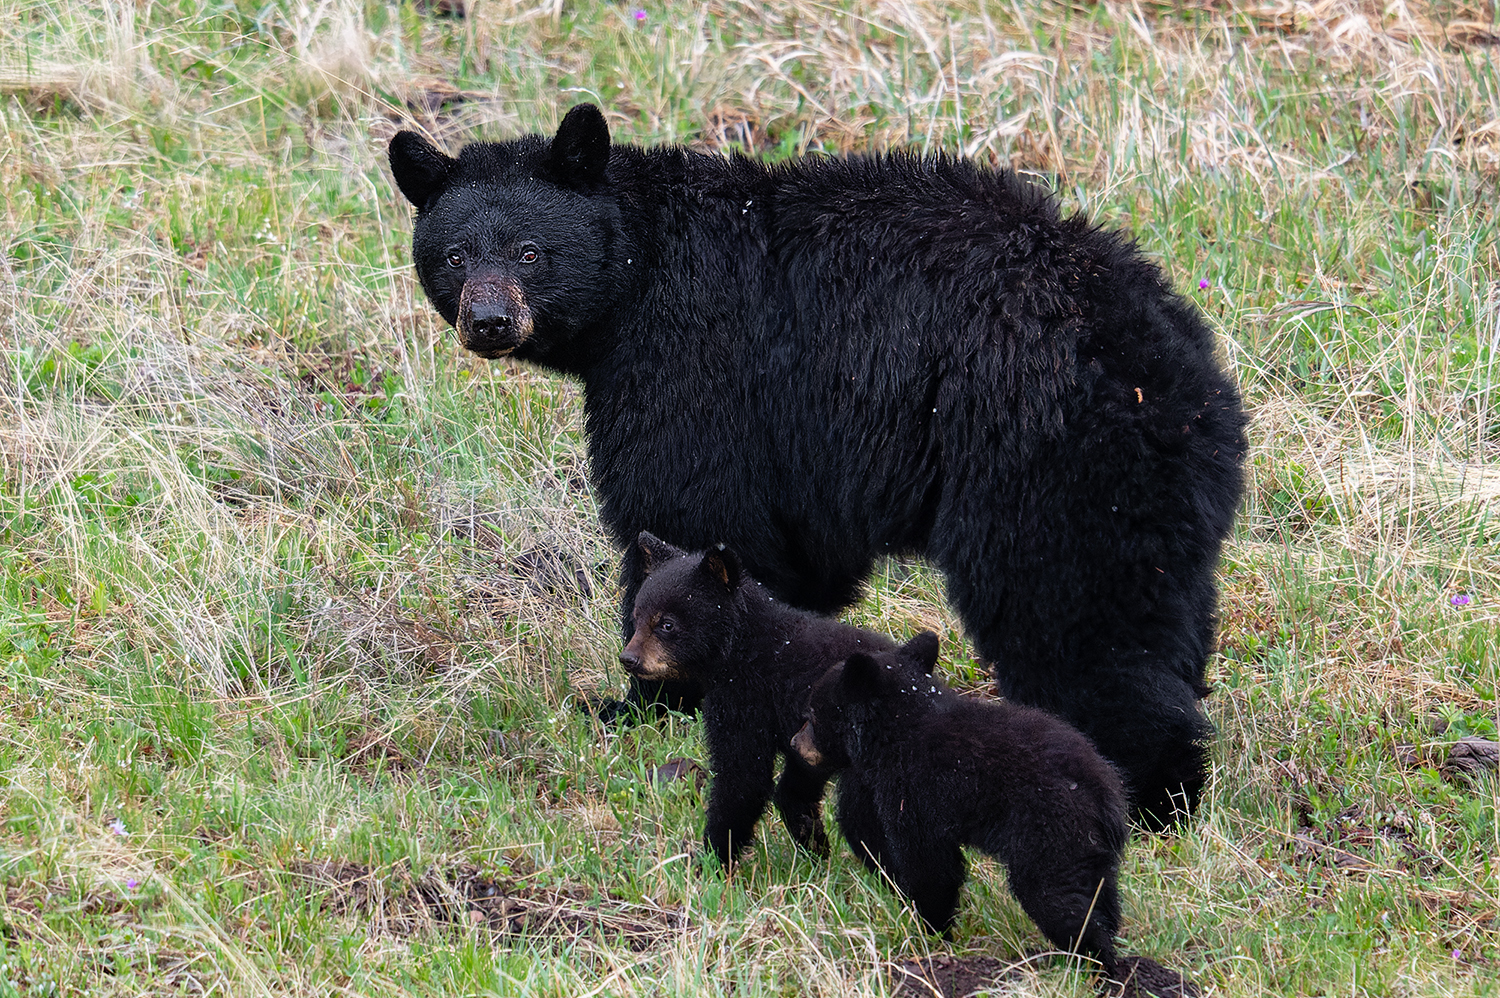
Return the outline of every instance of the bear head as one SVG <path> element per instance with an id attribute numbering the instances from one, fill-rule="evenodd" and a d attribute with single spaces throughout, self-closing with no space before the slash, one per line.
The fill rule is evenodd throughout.
<path id="1" fill-rule="evenodd" d="M 644 531 L 637 537 L 645 578 L 636 596 L 632 611 L 634 633 L 619 657 L 622 665 L 634 677 L 651 680 L 700 680 L 717 668 L 734 633 L 739 606 L 736 597 L 744 573 L 738 557 L 728 548 L 697 553 L 684 552 Z"/>
<path id="2" fill-rule="evenodd" d="M 900 727 L 927 708 L 917 703 L 933 696 L 952 696 L 945 686 L 931 675 L 938 657 L 939 641 L 935 632 L 923 631 L 892 651 L 872 654 L 857 653 L 829 669 L 813 686 L 802 726 L 792 738 L 792 747 L 810 767 L 847 768 L 856 741 L 865 741 L 885 724 L 894 723 Z"/>
<path id="3" fill-rule="evenodd" d="M 511 354 L 545 362 L 610 311 L 623 280 L 640 269 L 614 199 L 606 194 L 611 147 L 607 124 L 597 107 L 582 103 L 568 112 L 553 139 L 532 135 L 506 142 L 471 144 L 451 158 L 414 131 L 398 131 L 389 145 L 389 160 L 397 186 L 418 211 L 413 232 L 413 260 L 425 294 L 442 316 L 457 329 L 463 347 L 489 359 Z"/>

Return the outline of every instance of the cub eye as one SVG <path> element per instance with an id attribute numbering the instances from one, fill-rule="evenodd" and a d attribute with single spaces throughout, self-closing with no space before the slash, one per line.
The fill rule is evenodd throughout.
<path id="1" fill-rule="evenodd" d="M 662 619 L 656 626 L 656 629 L 659 633 L 668 634 L 675 632 L 675 623 L 670 619 Z"/>
<path id="2" fill-rule="evenodd" d="M 534 244 L 526 243 L 521 246 L 518 257 L 518 261 L 523 264 L 530 264 L 535 263 L 538 258 L 538 253 L 537 248 Z"/>
<path id="3" fill-rule="evenodd" d="M 450 266 L 456 269 L 464 267 L 464 259 L 460 253 L 455 251 L 449 253 L 447 257 L 447 261 Z"/>

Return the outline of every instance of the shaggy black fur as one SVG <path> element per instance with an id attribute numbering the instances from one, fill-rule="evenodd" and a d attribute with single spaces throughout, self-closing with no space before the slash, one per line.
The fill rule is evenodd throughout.
<path id="1" fill-rule="evenodd" d="M 993 855 L 1006 866 L 1010 890 L 1053 945 L 1098 959 L 1107 975 L 1115 970 L 1114 938 L 1119 926 L 1117 871 L 1127 834 L 1125 797 L 1118 774 L 1085 737 L 1059 719 L 1037 709 L 957 695 L 927 673 L 931 664 L 888 653 L 871 655 L 860 652 L 824 673 L 808 695 L 807 723 L 795 734 L 792 745 L 810 767 L 841 768 L 840 796 L 851 779 L 862 799 L 851 817 L 866 824 L 842 827 L 849 842 L 870 852 L 933 930 L 947 932 L 967 870 L 961 846 L 970 845 Z"/>
<path id="2" fill-rule="evenodd" d="M 1084 730 L 1127 773 L 1143 818 L 1162 822 L 1198 800 L 1210 727 L 1198 710 L 1217 603 L 1213 571 L 1241 493 L 1245 419 L 1235 387 L 1219 368 L 1210 329 L 1127 238 L 1061 214 L 1047 193 L 1014 175 L 949 158 L 898 154 L 807 159 L 776 166 L 670 148 L 613 146 L 599 110 L 575 106 L 555 134 L 468 146 L 452 159 L 409 131 L 391 140 L 390 161 L 398 186 L 417 209 L 412 255 L 426 294 L 470 349 L 488 357 L 511 355 L 582 379 L 593 483 L 604 523 L 623 547 L 624 620 L 644 576 L 634 539 L 644 529 L 689 550 L 727 543 L 779 600 L 825 613 L 853 602 L 876 557 L 923 554 L 945 572 L 950 600 L 1006 697 L 1054 711 Z M 691 707 L 702 694 L 691 683 L 635 684 L 634 699 Z"/>
<path id="3" fill-rule="evenodd" d="M 705 690 L 702 708 L 712 776 L 703 841 L 726 866 L 751 840 L 755 826 L 772 796 L 793 840 L 823 856 L 829 851 L 819 808 L 829 773 L 807 764 L 790 747 L 791 736 L 802 724 L 809 688 L 830 667 L 862 649 L 904 655 L 906 649 L 929 649 L 928 666 L 936 659 L 937 637 L 927 631 L 899 650 L 889 637 L 787 606 L 744 572 L 730 549 L 689 554 L 642 532 L 637 547 L 646 576 L 633 605 L 633 635 L 619 658 L 629 673 L 645 679 L 695 682 Z M 840 793 L 840 821 L 863 827 L 869 816 L 844 813 L 864 800 L 854 779 Z M 780 779 L 773 782 L 776 755 L 786 758 Z"/>

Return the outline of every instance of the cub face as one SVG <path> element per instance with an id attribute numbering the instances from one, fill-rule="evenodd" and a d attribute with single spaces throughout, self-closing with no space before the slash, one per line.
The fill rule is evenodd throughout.
<path id="1" fill-rule="evenodd" d="M 733 628 L 733 596 L 743 573 L 737 557 L 728 550 L 710 551 L 700 555 L 688 554 L 643 531 L 637 540 L 646 577 L 637 594 L 632 613 L 634 633 L 619 656 L 622 666 L 634 677 L 652 680 L 699 680 L 718 666 L 722 648 Z"/>
<path id="2" fill-rule="evenodd" d="M 915 695 L 954 696 L 931 677 L 938 656 L 939 642 L 935 633 L 924 630 L 893 651 L 874 654 L 857 653 L 831 668 L 813 684 L 802 726 L 792 738 L 791 746 L 809 766 L 842 769 L 850 765 L 850 742 L 858 736 L 860 727 L 868 726 L 873 714 L 881 712 L 886 702 L 897 703 L 909 690 Z"/>

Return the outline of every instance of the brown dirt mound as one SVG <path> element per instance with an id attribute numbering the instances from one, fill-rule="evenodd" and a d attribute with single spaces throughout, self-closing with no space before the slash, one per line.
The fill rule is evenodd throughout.
<path id="1" fill-rule="evenodd" d="M 995 989 L 997 985 L 1007 980 L 1023 980 L 1019 964 L 981 955 L 962 956 L 938 955 L 922 960 L 908 960 L 896 964 L 892 971 L 893 998 L 958 998 Z"/>
<path id="2" fill-rule="evenodd" d="M 893 998 L 961 998 L 982 993 L 1007 994 L 1004 983 L 1011 980 L 1019 986 L 1023 979 L 1020 962 L 1009 962 L 983 955 L 957 956 L 944 954 L 921 960 L 909 960 L 896 964 L 892 971 Z M 1168 969 L 1145 957 L 1125 957 L 1118 962 L 1116 978 L 1104 993 L 1111 998 L 1201 998 L 1202 992 L 1180 972 Z"/>

